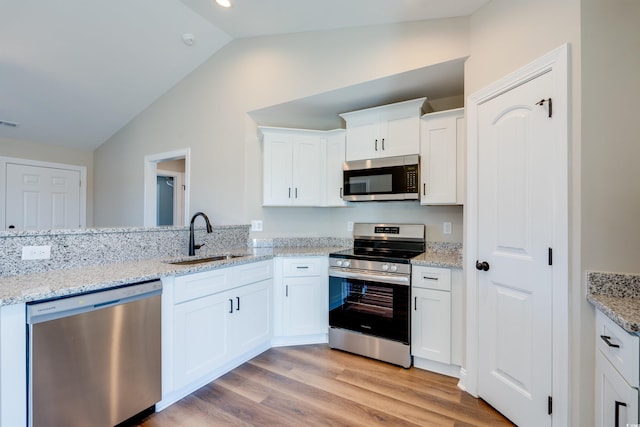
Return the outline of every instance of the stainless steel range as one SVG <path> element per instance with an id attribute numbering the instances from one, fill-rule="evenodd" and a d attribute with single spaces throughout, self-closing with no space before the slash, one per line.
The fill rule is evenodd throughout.
<path id="1" fill-rule="evenodd" d="M 421 224 L 382 224 L 358 223 L 354 226 L 354 248 L 329 255 L 329 343 L 330 347 L 370 357 L 406 367 L 411 367 L 410 342 L 410 288 L 411 268 L 410 259 L 425 251 L 425 226 Z"/>

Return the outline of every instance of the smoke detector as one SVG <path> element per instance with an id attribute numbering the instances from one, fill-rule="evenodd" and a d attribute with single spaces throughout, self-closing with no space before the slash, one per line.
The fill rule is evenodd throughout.
<path id="1" fill-rule="evenodd" d="M 184 35 L 183 33 L 182 39 L 185 45 L 190 46 L 192 46 L 194 43 L 194 35 L 189 33 L 185 33 Z"/>

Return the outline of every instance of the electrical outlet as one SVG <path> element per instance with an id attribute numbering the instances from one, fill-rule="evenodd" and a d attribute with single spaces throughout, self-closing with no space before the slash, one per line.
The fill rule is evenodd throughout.
<path id="1" fill-rule="evenodd" d="M 443 225 L 443 234 L 451 234 L 452 232 L 452 223 L 450 222 L 444 222 Z"/>
<path id="2" fill-rule="evenodd" d="M 353 231 L 354 222 L 352 221 L 348 221 L 347 224 L 347 231 Z"/>
<path id="3" fill-rule="evenodd" d="M 251 223 L 251 230 L 254 231 L 263 231 L 263 221 L 261 220 L 252 220 Z"/>
<path id="4" fill-rule="evenodd" d="M 43 246 L 24 246 L 22 249 L 22 260 L 29 260 L 50 259 L 51 257 L 50 253 L 51 251 L 51 246 L 47 245 Z"/>

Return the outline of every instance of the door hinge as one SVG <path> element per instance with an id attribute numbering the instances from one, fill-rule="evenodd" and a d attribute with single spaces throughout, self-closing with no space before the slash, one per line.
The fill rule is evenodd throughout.
<path id="1" fill-rule="evenodd" d="M 548 248 L 548 265 L 551 266 L 553 265 L 553 250 L 552 248 Z"/>
<path id="2" fill-rule="evenodd" d="M 553 403 L 552 396 L 548 396 L 548 414 L 551 415 L 552 413 L 553 407 Z"/>

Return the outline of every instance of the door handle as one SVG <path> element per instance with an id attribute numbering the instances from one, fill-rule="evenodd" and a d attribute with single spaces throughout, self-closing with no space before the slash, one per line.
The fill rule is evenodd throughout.
<path id="1" fill-rule="evenodd" d="M 375 139 L 375 151 L 378 151 L 378 139 Z"/>
<path id="2" fill-rule="evenodd" d="M 236 306 L 236 311 L 240 311 L 240 298 L 238 297 L 236 297 L 237 307 Z"/>
<path id="3" fill-rule="evenodd" d="M 614 418 L 615 418 L 614 422 L 614 426 L 617 427 L 619 426 L 619 417 L 620 419 L 619 409 L 621 406 L 625 407 L 627 406 L 626 403 L 618 401 L 615 401 L 615 414 Z"/>
<path id="4" fill-rule="evenodd" d="M 285 297 L 288 297 L 288 285 L 286 285 L 285 288 Z"/>
<path id="5" fill-rule="evenodd" d="M 480 261 L 476 261 L 476 269 L 480 271 L 487 271 L 491 268 L 490 267 L 489 263 L 485 261 L 481 262 Z"/>

